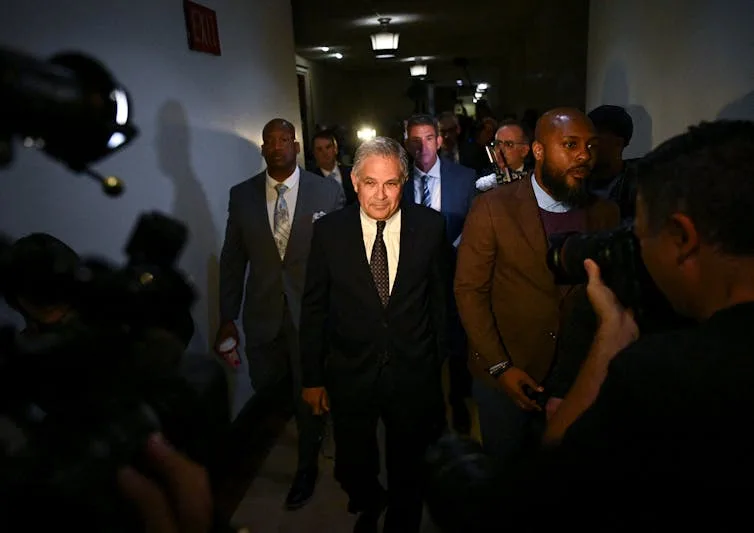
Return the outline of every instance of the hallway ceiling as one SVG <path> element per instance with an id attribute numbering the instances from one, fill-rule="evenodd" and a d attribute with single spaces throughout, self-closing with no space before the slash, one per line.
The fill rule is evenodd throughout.
<path id="1" fill-rule="evenodd" d="M 574 39 L 585 45 L 588 22 L 588 0 L 573 0 L 566 2 L 554 0 L 481 0 L 464 2 L 460 0 L 292 0 L 296 47 L 297 53 L 306 59 L 336 64 L 341 68 L 367 70 L 403 66 L 414 57 L 427 57 L 430 65 L 452 65 L 454 58 L 462 57 L 469 60 L 470 65 L 494 65 L 504 67 L 511 64 L 510 55 L 517 54 L 524 56 L 514 64 L 526 64 L 524 76 L 545 76 L 562 62 L 573 60 L 557 54 L 565 42 L 571 50 Z M 378 15 L 391 17 L 390 29 L 400 32 L 398 56 L 394 59 L 374 59 L 369 35 L 379 30 Z M 342 61 L 331 57 L 336 51 L 344 54 Z M 323 46 L 331 47 L 327 54 L 317 48 Z"/>

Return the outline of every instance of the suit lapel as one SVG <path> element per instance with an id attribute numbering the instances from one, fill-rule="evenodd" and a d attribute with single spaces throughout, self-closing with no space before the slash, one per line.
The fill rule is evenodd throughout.
<path id="1" fill-rule="evenodd" d="M 412 210 L 410 207 L 407 209 L 401 209 L 401 227 L 400 236 L 399 255 L 396 276 L 388 305 L 389 308 L 393 301 L 400 298 L 399 292 L 405 283 L 406 278 L 410 260 L 409 254 L 411 250 L 414 250 L 417 245 L 415 241 L 417 233 L 413 223 Z"/>
<path id="2" fill-rule="evenodd" d="M 546 257 L 547 249 L 548 244 L 540 218 L 539 209 L 530 179 L 524 179 L 517 182 L 518 190 L 516 193 L 516 206 L 518 213 L 516 220 L 520 227 L 527 241 L 537 256 L 541 258 Z"/>
<path id="3" fill-rule="evenodd" d="M 367 298 L 372 299 L 372 304 L 382 308 L 382 304 L 374 281 L 366 254 L 360 216 L 360 209 L 358 203 L 348 207 L 349 211 L 349 219 L 344 226 L 345 238 L 347 245 L 344 247 L 348 256 L 344 259 L 344 264 L 354 266 L 355 283 L 359 287 L 364 287 L 368 294 Z"/>
<path id="4" fill-rule="evenodd" d="M 250 209 L 250 216 L 253 217 L 254 225 L 259 227 L 262 238 L 261 245 L 271 249 L 276 257 L 280 257 L 275 243 L 271 227 L 270 227 L 266 195 L 266 174 L 262 173 L 253 182 L 252 195 Z"/>
<path id="5" fill-rule="evenodd" d="M 453 181 L 447 166 L 444 160 L 440 157 L 440 177 L 441 199 L 441 207 L 440 212 L 444 215 L 454 211 L 452 203 L 459 197 L 452 189 L 453 185 Z"/>
<path id="6" fill-rule="evenodd" d="M 313 196 L 313 185 L 301 168 L 299 179 L 299 186 L 294 214 L 292 222 L 291 237 L 292 239 L 297 224 L 306 216 L 314 210 L 314 204 L 316 200 Z"/>

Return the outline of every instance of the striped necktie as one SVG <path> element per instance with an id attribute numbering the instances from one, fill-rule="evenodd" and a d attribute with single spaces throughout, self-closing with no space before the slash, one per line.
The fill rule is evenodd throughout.
<path id="1" fill-rule="evenodd" d="M 429 176 L 425 174 L 421 174 L 422 199 L 422 205 L 426 206 L 431 208 L 432 203 L 431 192 L 429 186 Z"/>
<path id="2" fill-rule="evenodd" d="M 286 200 L 284 194 L 289 188 L 285 185 L 281 183 L 274 186 L 277 192 L 277 198 L 275 206 L 273 223 L 274 229 L 273 234 L 276 245 L 278 249 L 281 260 L 284 258 L 288 240 L 290 235 L 291 226 L 290 221 L 290 216 Z"/>

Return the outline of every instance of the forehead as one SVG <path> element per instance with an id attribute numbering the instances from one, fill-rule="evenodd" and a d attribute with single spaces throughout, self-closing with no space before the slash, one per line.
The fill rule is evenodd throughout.
<path id="1" fill-rule="evenodd" d="M 585 139 L 595 138 L 596 134 L 591 123 L 583 118 L 579 117 L 562 117 L 554 122 L 548 132 L 546 139 L 556 142 L 561 139 L 567 137 L 573 137 Z"/>
<path id="2" fill-rule="evenodd" d="M 412 125 L 408 131 L 408 135 L 411 137 L 422 137 L 430 135 L 435 135 L 435 129 L 433 126 L 424 124 Z"/>
<path id="3" fill-rule="evenodd" d="M 276 137 L 293 137 L 293 131 L 289 128 L 282 125 L 273 125 L 266 128 L 263 132 L 263 139 L 271 138 Z"/>
<path id="4" fill-rule="evenodd" d="M 317 147 L 328 147 L 334 144 L 332 140 L 333 139 L 321 138 L 316 138 L 314 142 L 314 146 Z"/>
<path id="5" fill-rule="evenodd" d="M 383 180 L 385 181 L 400 177 L 400 165 L 397 158 L 378 155 L 370 155 L 365 158 L 361 164 L 360 175 L 364 178 L 372 178 L 379 181 Z"/>
<path id="6" fill-rule="evenodd" d="M 520 127 L 513 125 L 508 126 L 504 126 L 497 132 L 496 137 L 499 140 L 517 139 L 523 136 L 523 132 Z"/>

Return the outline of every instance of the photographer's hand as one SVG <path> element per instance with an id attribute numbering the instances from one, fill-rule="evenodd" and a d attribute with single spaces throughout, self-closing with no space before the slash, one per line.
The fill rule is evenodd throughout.
<path id="1" fill-rule="evenodd" d="M 560 442 L 568 429 L 594 402 L 607 375 L 610 363 L 615 355 L 638 338 L 639 330 L 633 318 L 633 313 L 622 306 L 613 292 L 602 281 L 598 265 L 594 261 L 586 260 L 584 265 L 589 277 L 587 288 L 587 294 L 599 320 L 599 326 L 589 353 L 580 370 L 573 385 L 560 405 L 548 419 L 547 426 L 543 439 L 545 445 L 555 445 Z"/>
<path id="2" fill-rule="evenodd" d="M 601 351 L 605 353 L 612 350 L 614 355 L 637 339 L 639 335 L 639 329 L 634 319 L 633 312 L 624 308 L 614 293 L 601 279 L 599 266 L 594 261 L 587 259 L 584 264 L 589 280 L 587 286 L 587 294 L 599 321 L 599 326 L 595 341 L 600 341 L 603 345 L 608 344 L 610 349 Z"/>
<path id="3" fill-rule="evenodd" d="M 144 522 L 145 533 L 208 533 L 212 526 L 213 506 L 209 480 L 206 470 L 178 452 L 158 435 L 154 435 L 149 439 L 146 452 L 147 461 L 160 478 L 159 482 L 152 480 L 131 467 L 124 467 L 118 473 L 118 485 L 125 497 L 135 505 Z"/>

